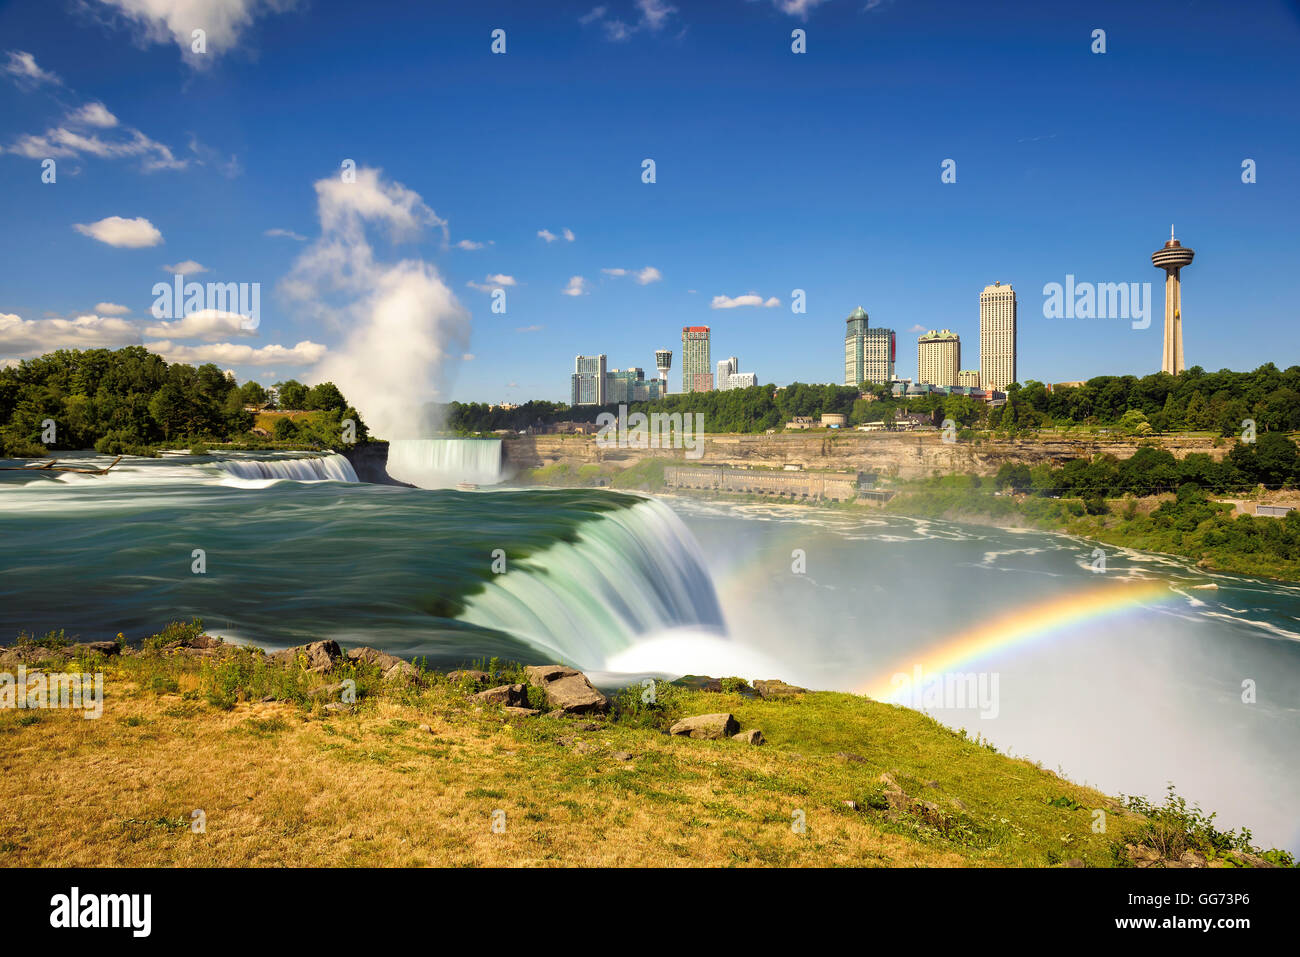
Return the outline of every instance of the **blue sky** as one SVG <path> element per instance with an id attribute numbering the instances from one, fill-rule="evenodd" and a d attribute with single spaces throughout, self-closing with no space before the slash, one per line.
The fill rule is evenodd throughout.
<path id="1" fill-rule="evenodd" d="M 16 0 L 0 11 L 1 362 L 59 346 L 144 343 L 174 358 L 215 361 L 246 379 L 333 378 L 348 392 L 391 381 L 400 401 L 566 399 L 573 354 L 606 352 L 611 367 L 653 366 L 653 349 L 668 346 L 679 363 L 682 325 L 711 325 L 714 359 L 734 354 L 764 382 L 840 381 L 844 319 L 857 304 L 899 335 L 899 375 L 915 374 L 915 329 L 949 327 L 963 336 L 963 367 L 978 366 L 978 292 L 994 279 L 1014 284 L 1020 298 L 1019 377 L 1052 381 L 1159 370 L 1163 282 L 1148 260 L 1173 224 L 1198 256 L 1183 278 L 1186 363 L 1214 369 L 1296 364 L 1297 214 L 1300 210 L 1300 19 L 1294 3 L 984 4 L 882 0 L 753 0 L 434 4 L 154 0 L 143 15 L 138 0 Z M 153 285 L 186 261 L 206 267 L 191 280 L 261 283 L 261 325 L 253 331 L 213 322 L 163 330 L 149 314 Z M 1088 282 L 1152 282 L 1152 326 L 1139 332 L 1123 319 L 1044 319 L 1042 287 L 1071 275 Z M 364 171 L 358 190 L 334 192 L 344 158 Z M 208 52 L 192 54 L 188 9 L 207 27 Z M 715 308 L 716 302 L 752 294 L 780 305 Z M 470 285 L 506 288 L 506 314 L 492 314 L 490 293 Z M 807 30 L 807 54 L 790 52 L 793 29 Z M 494 28 L 506 30 L 506 55 L 489 52 Z M 56 183 L 41 182 L 42 157 L 56 159 Z M 793 289 L 807 291 L 807 313 L 790 312 Z M 957 183 L 940 182 L 941 162 L 956 160 Z M 1243 159 L 1256 160 L 1257 183 L 1241 183 Z M 657 183 L 641 182 L 642 159 L 655 159 Z M 1090 52 L 1096 28 L 1106 30 L 1106 53 Z M 229 25 L 208 9 L 241 11 Z"/>

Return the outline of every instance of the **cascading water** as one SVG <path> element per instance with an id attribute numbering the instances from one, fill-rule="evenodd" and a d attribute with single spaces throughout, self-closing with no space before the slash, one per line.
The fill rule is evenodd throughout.
<path id="1" fill-rule="evenodd" d="M 502 445 L 499 439 L 433 438 L 394 440 L 389 445 L 387 471 L 392 478 L 423 488 L 446 488 L 464 482 L 480 485 L 493 485 L 502 481 Z"/>
<path id="2" fill-rule="evenodd" d="M 586 667 L 600 667 L 643 637 L 685 627 L 724 636 L 726 628 L 714 587 L 699 546 L 679 518 L 665 504 L 649 499 L 624 509 L 605 513 L 601 521 L 581 525 L 574 541 L 560 541 L 535 555 L 512 563 L 505 574 L 494 575 L 483 591 L 470 597 L 459 619 L 507 633 Z"/>
<path id="3" fill-rule="evenodd" d="M 359 479 L 347 458 L 339 454 L 331 453 L 321 457 L 291 458 L 224 459 L 215 463 L 219 469 L 237 478 L 247 480 L 264 480 L 287 479 L 297 481 L 339 481 L 357 483 Z"/>

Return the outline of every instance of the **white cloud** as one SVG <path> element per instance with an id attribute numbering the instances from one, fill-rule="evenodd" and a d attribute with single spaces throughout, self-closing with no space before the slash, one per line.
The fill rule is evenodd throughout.
<path id="1" fill-rule="evenodd" d="M 463 250 L 476 250 L 484 248 L 486 243 L 464 239 L 459 241 L 455 245 L 456 247 Z"/>
<path id="2" fill-rule="evenodd" d="M 485 277 L 485 283 L 479 283 L 472 280 L 466 283 L 470 287 L 483 292 L 490 292 L 496 289 L 504 287 L 513 287 L 518 285 L 517 280 L 512 276 L 505 274 L 490 274 Z"/>
<path id="3" fill-rule="evenodd" d="M 117 348 L 140 343 L 141 337 L 136 325 L 120 318 L 85 315 L 71 319 L 57 318 L 34 320 L 25 320 L 14 314 L 0 314 L 0 355 L 23 358 L 38 356 L 59 349 Z"/>
<path id="4" fill-rule="evenodd" d="M 515 328 L 516 333 L 530 333 L 544 330 L 545 326 L 538 324 Z"/>
<path id="5" fill-rule="evenodd" d="M 175 275 L 185 276 L 208 272 L 208 268 L 191 259 L 186 260 L 170 265 L 164 264 L 162 268 L 166 271 Z"/>
<path id="6" fill-rule="evenodd" d="M 301 341 L 291 347 L 274 344 L 260 347 L 231 343 L 216 343 L 194 346 L 182 345 L 166 340 L 147 345 L 149 349 L 164 357 L 167 361 L 194 364 L 210 362 L 225 365 L 252 366 L 265 366 L 281 363 L 297 366 L 315 365 L 323 360 L 329 353 L 325 345 L 307 340 Z"/>
<path id="7" fill-rule="evenodd" d="M 117 216 L 113 216 L 88 224 L 74 224 L 74 229 L 83 234 L 111 246 L 125 248 L 138 248 L 154 246 L 163 241 L 162 234 L 150 221 L 142 217 L 127 219 Z"/>
<path id="8" fill-rule="evenodd" d="M 576 275 L 571 277 L 566 286 L 562 291 L 563 295 L 574 297 L 580 296 L 586 294 L 586 281 L 581 275 Z"/>
<path id="9" fill-rule="evenodd" d="M 576 239 L 574 232 L 568 228 L 564 228 L 562 231 L 562 235 L 566 241 L 572 242 Z"/>
<path id="10" fill-rule="evenodd" d="M 647 285 L 662 278 L 662 273 L 656 268 L 649 265 L 639 270 L 630 270 L 622 268 L 610 268 L 602 269 L 603 273 L 618 277 L 631 276 L 639 285 Z"/>
<path id="11" fill-rule="evenodd" d="M 630 23 L 618 17 L 609 15 L 608 7 L 598 6 L 578 19 L 583 26 L 593 23 L 599 24 L 607 39 L 613 42 L 623 42 L 639 31 L 659 32 L 665 25 L 669 17 L 677 12 L 677 8 L 669 4 L 664 0 L 635 0 L 634 5 L 639 15 L 634 23 Z"/>
<path id="12" fill-rule="evenodd" d="M 476 359 L 476 355 L 472 353 L 463 353 L 461 357 L 462 361 L 472 361 Z"/>
<path id="13" fill-rule="evenodd" d="M 248 321 L 244 315 L 211 309 L 204 309 L 188 314 L 177 320 L 161 321 L 145 327 L 142 334 L 149 337 L 167 339 L 198 339 L 209 342 L 215 342 L 230 336 L 256 336 L 256 328 L 246 328 Z"/>
<path id="14" fill-rule="evenodd" d="M 29 86 L 36 86 L 46 82 L 54 85 L 61 85 L 61 81 L 54 73 L 46 71 L 38 66 L 33 55 L 24 51 L 7 51 L 8 59 L 3 68 L 4 72 L 14 77 L 20 85 Z"/>
<path id="15" fill-rule="evenodd" d="M 104 315 L 115 316 L 121 315 L 131 312 L 130 308 L 126 306 L 109 302 L 99 302 L 94 307 L 95 313 Z"/>
<path id="16" fill-rule="evenodd" d="M 717 295 L 713 297 L 710 307 L 714 309 L 727 309 L 748 306 L 771 308 L 780 305 L 780 300 L 774 296 L 765 300 L 758 294 L 751 292 L 750 293 L 732 298 L 724 295 Z"/>
<path id="17" fill-rule="evenodd" d="M 177 159 L 169 147 L 147 136 L 137 129 L 124 127 L 111 138 L 106 138 L 95 130 L 114 129 L 118 120 L 100 102 L 89 103 L 67 115 L 64 125 L 50 127 L 42 134 L 23 134 L 16 139 L 8 151 L 32 159 L 79 157 L 84 154 L 104 159 L 139 158 L 144 172 L 185 168 L 188 162 Z"/>
<path id="18" fill-rule="evenodd" d="M 89 126 L 106 129 L 118 126 L 118 119 L 101 102 L 93 101 L 85 104 L 78 109 L 68 114 L 67 119 L 70 124 Z"/>
<path id="19" fill-rule="evenodd" d="M 806 20 L 811 11 L 827 0 L 773 0 L 773 4 L 780 12 Z M 868 0 L 866 9 L 870 9 L 881 1 L 879 0 Z"/>
<path id="20" fill-rule="evenodd" d="M 147 41 L 155 43 L 174 42 L 180 49 L 185 60 L 193 67 L 202 68 L 208 65 L 218 56 L 234 47 L 255 18 L 267 13 L 282 12 L 293 7 L 296 0 L 99 0 L 105 5 L 116 10 L 138 27 Z M 207 53 L 195 53 L 192 49 L 192 31 L 197 28 L 204 29 L 206 36 Z"/>
<path id="21" fill-rule="evenodd" d="M 272 228 L 264 232 L 265 236 L 274 238 L 279 237 L 292 239 L 296 241 L 306 241 L 307 237 L 290 230 L 281 228 Z"/>
<path id="22" fill-rule="evenodd" d="M 572 242 L 577 238 L 570 228 L 564 228 L 558 235 L 546 229 L 542 229 L 537 232 L 537 236 L 543 239 L 549 244 L 563 237 L 567 241 Z"/>
<path id="23" fill-rule="evenodd" d="M 378 169 L 358 168 L 354 183 L 344 183 L 335 175 L 315 183 L 322 232 L 320 238 L 302 252 L 281 289 L 326 326 L 345 331 L 343 342 L 323 359 L 314 372 L 319 379 L 333 381 L 346 394 L 377 433 L 391 439 L 427 435 L 431 424 L 421 420 L 424 404 L 443 396 L 444 373 L 469 342 L 469 315 L 432 265 L 415 257 L 392 263 L 377 262 L 366 229 L 380 225 L 397 237 L 418 233 L 424 226 L 446 227 L 416 192 L 382 178 Z"/>
<path id="24" fill-rule="evenodd" d="M 909 332 L 918 333 L 923 333 L 928 331 L 926 327 L 920 324 L 914 324 L 909 330 Z"/>

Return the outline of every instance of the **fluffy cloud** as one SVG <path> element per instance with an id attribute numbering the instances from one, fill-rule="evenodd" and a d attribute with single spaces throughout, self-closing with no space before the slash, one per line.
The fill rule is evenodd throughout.
<path id="1" fill-rule="evenodd" d="M 747 306 L 754 306 L 770 308 L 780 306 L 780 300 L 774 296 L 765 300 L 758 294 L 751 292 L 750 293 L 732 298 L 724 295 L 714 296 L 711 302 L 711 309 L 728 309 Z"/>
<path id="2" fill-rule="evenodd" d="M 192 67 L 201 68 L 209 64 L 211 60 L 235 46 L 241 35 L 258 16 L 290 10 L 295 4 L 295 0 L 99 0 L 102 4 L 116 11 L 138 27 L 145 39 L 154 43 L 176 43 L 185 59 Z M 195 29 L 205 30 L 207 53 L 195 53 L 192 49 L 192 34 Z"/>
<path id="3" fill-rule="evenodd" d="M 129 307 L 122 305 L 109 302 L 100 302 L 95 305 L 94 309 L 97 314 L 113 316 L 123 315 L 131 311 Z"/>
<path id="4" fill-rule="evenodd" d="M 0 356 L 25 358 L 33 357 L 58 349 L 116 348 L 140 343 L 141 337 L 136 325 L 124 319 L 94 315 L 85 315 L 70 319 L 58 318 L 35 320 L 25 320 L 15 314 L 0 314 Z"/>
<path id="5" fill-rule="evenodd" d="M 266 366 L 282 363 L 298 366 L 314 365 L 322 361 L 329 352 L 324 345 L 307 340 L 302 341 L 291 347 L 276 344 L 259 347 L 230 343 L 216 343 L 194 346 L 181 345 L 167 340 L 149 344 L 149 349 L 164 357 L 167 361 L 194 364 L 210 362 L 226 365 L 253 366 Z"/>
<path id="6" fill-rule="evenodd" d="M 506 287 L 513 287 L 518 284 L 516 279 L 512 276 L 505 274 L 490 274 L 485 277 L 485 283 L 479 283 L 472 280 L 466 283 L 470 287 L 483 292 L 490 292 L 497 288 Z"/>
<path id="7" fill-rule="evenodd" d="M 459 241 L 455 244 L 456 248 L 472 251 L 484 248 L 486 243 L 464 239 Z"/>
<path id="8" fill-rule="evenodd" d="M 67 119 L 70 124 L 88 126 L 104 129 L 112 128 L 118 125 L 118 120 L 101 102 L 93 101 L 68 114 Z"/>
<path id="9" fill-rule="evenodd" d="M 32 87 L 47 83 L 54 85 L 61 85 L 61 81 L 55 74 L 44 70 L 38 66 L 33 55 L 24 51 L 8 51 L 6 55 L 8 59 L 3 67 L 3 71 L 14 78 L 20 85 Z"/>
<path id="10" fill-rule="evenodd" d="M 184 276 L 208 272 L 209 270 L 194 260 L 190 259 L 171 265 L 164 264 L 162 268 L 171 274 Z"/>
<path id="11" fill-rule="evenodd" d="M 773 4 L 780 12 L 806 20 L 811 11 L 827 0 L 773 0 Z M 878 5 L 882 0 L 868 0 L 867 5 L 864 9 L 870 9 Z"/>
<path id="12" fill-rule="evenodd" d="M 188 314 L 177 320 L 162 321 L 146 326 L 143 331 L 144 335 L 155 338 L 172 339 L 200 339 L 210 343 L 231 336 L 253 336 L 257 334 L 256 327 L 250 328 L 248 319 L 243 315 L 212 309 L 205 309 Z"/>
<path id="13" fill-rule="evenodd" d="M 661 273 L 656 267 L 648 266 L 638 270 L 630 270 L 622 268 L 610 268 L 602 269 L 603 273 L 618 277 L 631 276 L 639 285 L 647 285 L 663 278 Z"/>
<path id="14" fill-rule="evenodd" d="M 273 228 L 265 231 L 264 235 L 273 238 L 288 238 L 297 241 L 306 241 L 307 237 L 290 230 L 279 228 Z"/>
<path id="15" fill-rule="evenodd" d="M 568 228 L 563 228 L 560 235 L 553 233 L 547 229 L 542 229 L 537 232 L 537 236 L 544 239 L 548 244 L 562 238 L 569 242 L 575 241 L 576 237 L 573 231 Z"/>
<path id="16" fill-rule="evenodd" d="M 581 275 L 576 275 L 571 277 L 566 286 L 562 291 L 563 295 L 574 297 L 580 296 L 586 294 L 586 281 Z"/>
<path id="17" fill-rule="evenodd" d="M 117 216 L 111 216 L 93 223 L 85 224 L 74 224 L 74 229 L 83 234 L 111 246 L 123 248 L 140 248 L 153 246 L 163 242 L 162 234 L 150 221 L 142 217 L 127 219 Z"/>

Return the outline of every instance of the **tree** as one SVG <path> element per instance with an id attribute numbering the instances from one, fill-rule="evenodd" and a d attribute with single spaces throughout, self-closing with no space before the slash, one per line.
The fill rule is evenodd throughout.
<path id="1" fill-rule="evenodd" d="M 275 384 L 278 400 L 277 404 L 281 409 L 290 410 L 303 410 L 307 408 L 307 404 L 309 391 L 306 386 L 295 380 L 291 379 Z"/>

